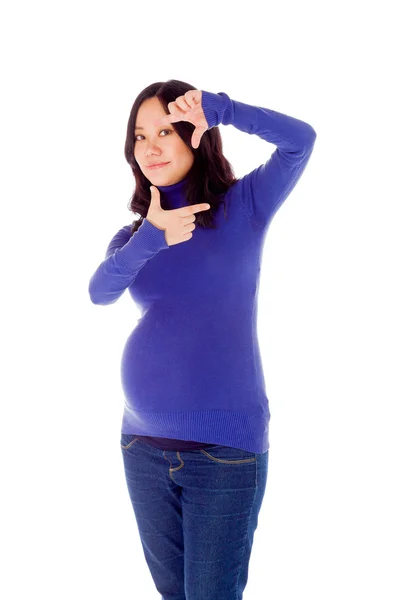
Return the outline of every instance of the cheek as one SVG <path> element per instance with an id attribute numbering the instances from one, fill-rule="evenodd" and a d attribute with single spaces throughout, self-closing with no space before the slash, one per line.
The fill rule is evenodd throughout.
<path id="1" fill-rule="evenodd" d="M 141 161 L 141 157 L 139 152 L 134 148 L 133 153 L 133 157 L 135 158 L 136 162 L 140 163 Z"/>
<path id="2" fill-rule="evenodd" d="M 190 155 L 190 151 L 189 150 L 185 144 L 177 144 L 175 148 L 174 149 L 176 154 L 182 157 L 186 157 Z"/>

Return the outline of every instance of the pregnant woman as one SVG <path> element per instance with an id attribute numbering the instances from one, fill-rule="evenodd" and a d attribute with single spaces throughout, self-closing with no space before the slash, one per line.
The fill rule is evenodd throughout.
<path id="1" fill-rule="evenodd" d="M 136 181 L 130 207 L 140 218 L 116 232 L 107 246 L 104 259 L 90 279 L 89 292 L 92 303 L 102 305 L 114 304 L 127 288 L 141 315 L 122 352 L 121 375 L 125 399 L 120 443 L 128 490 L 144 553 L 153 581 L 163 600 L 241 600 L 247 582 L 250 553 L 267 482 L 270 414 L 257 333 L 258 292 L 263 246 L 273 216 L 296 185 L 310 159 L 316 137 L 315 129 L 305 122 L 273 110 L 232 100 L 226 92 L 209 93 L 178 80 L 150 84 L 135 99 L 128 122 L 125 155 Z M 231 166 L 223 154 L 219 125 L 229 125 L 277 146 L 268 160 L 237 180 Z"/>

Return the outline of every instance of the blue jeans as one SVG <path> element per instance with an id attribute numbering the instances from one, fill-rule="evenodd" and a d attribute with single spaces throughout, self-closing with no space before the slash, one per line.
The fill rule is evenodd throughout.
<path id="1" fill-rule="evenodd" d="M 185 451 L 174 451 L 158 449 L 129 434 L 121 434 L 121 448 L 127 485 L 139 532 L 146 561 L 155 585 L 163 600 L 242 600 L 242 595 L 248 579 L 248 569 L 254 534 L 266 486 L 269 451 L 259 454 L 240 449 L 214 445 L 204 449 Z"/>

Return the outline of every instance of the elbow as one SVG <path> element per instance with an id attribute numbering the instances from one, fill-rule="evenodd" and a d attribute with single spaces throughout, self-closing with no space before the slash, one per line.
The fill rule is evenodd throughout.
<path id="1" fill-rule="evenodd" d="M 96 304 L 100 304 L 100 299 L 98 294 L 96 294 L 96 291 L 93 284 L 93 278 L 92 278 L 89 283 L 88 290 L 89 297 L 91 302 L 96 305 Z"/>
<path id="2" fill-rule="evenodd" d="M 103 306 L 113 304 L 117 301 L 118 298 L 113 297 L 115 298 L 105 297 L 104 295 L 100 295 L 90 294 L 90 299 L 93 304 L 97 305 L 101 305 Z"/>
<path id="3" fill-rule="evenodd" d="M 103 306 L 113 304 L 117 301 L 121 294 L 119 292 L 118 294 L 96 290 L 90 286 L 88 291 L 90 300 L 94 305 L 101 305 Z"/>
<path id="4" fill-rule="evenodd" d="M 307 136 L 304 141 L 303 150 L 304 157 L 308 157 L 313 151 L 317 135 L 315 130 L 310 126 L 309 127 L 307 135 Z"/>
<path id="5" fill-rule="evenodd" d="M 105 295 L 98 290 L 96 290 L 92 280 L 91 281 L 88 288 L 88 292 L 90 300 L 94 305 L 101 305 L 108 304 L 108 302 L 105 302 Z"/>
<path id="6" fill-rule="evenodd" d="M 97 294 L 93 291 L 89 291 L 89 297 L 91 302 L 95 305 L 99 305 L 103 304 L 101 296 Z"/>
<path id="7" fill-rule="evenodd" d="M 310 125 L 309 128 L 309 143 L 312 147 L 314 145 L 317 135 L 317 134 L 314 128 Z"/>
<path id="8" fill-rule="evenodd" d="M 94 305 L 100 305 L 102 304 L 101 299 L 97 297 L 93 294 L 89 294 L 90 300 Z"/>
<path id="9" fill-rule="evenodd" d="M 98 282 L 95 276 L 92 276 L 89 282 L 88 288 L 88 292 L 90 300 L 94 305 L 100 305 L 107 304 L 107 302 L 104 302 L 105 294 L 99 288 Z"/>
<path id="10" fill-rule="evenodd" d="M 97 305 L 107 305 L 115 303 L 118 298 L 119 297 L 116 297 L 106 293 L 97 291 L 97 292 L 93 289 L 89 288 L 89 297 L 92 304 Z"/>

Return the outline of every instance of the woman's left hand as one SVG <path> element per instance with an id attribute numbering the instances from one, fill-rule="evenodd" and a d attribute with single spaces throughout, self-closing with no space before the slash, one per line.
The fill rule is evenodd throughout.
<path id="1" fill-rule="evenodd" d="M 188 90 L 184 95 L 180 96 L 173 102 L 168 103 L 168 109 L 171 113 L 160 119 L 156 120 L 155 125 L 162 125 L 182 121 L 187 121 L 191 123 L 195 126 L 195 130 L 193 131 L 191 143 L 193 148 L 197 149 L 200 145 L 201 137 L 208 128 L 208 124 L 201 106 L 202 90 Z"/>

